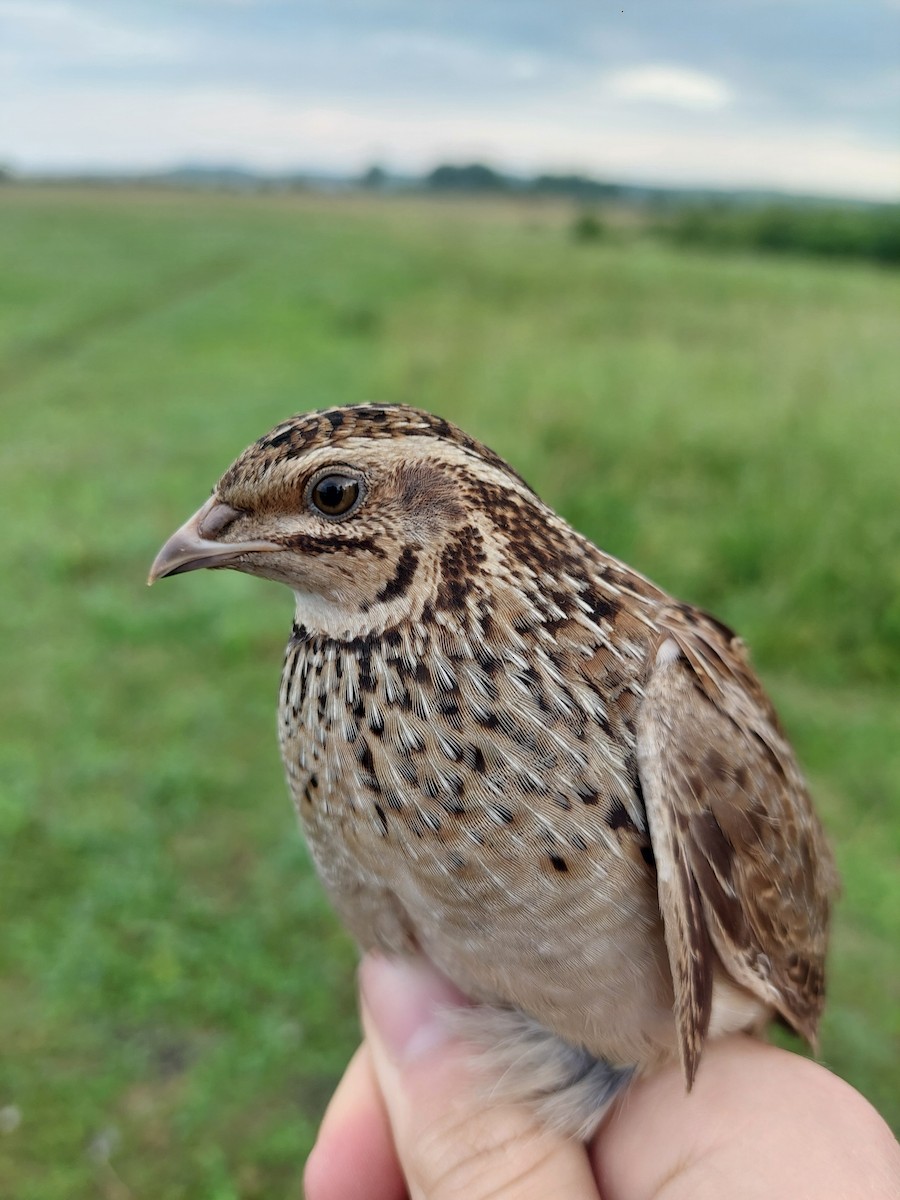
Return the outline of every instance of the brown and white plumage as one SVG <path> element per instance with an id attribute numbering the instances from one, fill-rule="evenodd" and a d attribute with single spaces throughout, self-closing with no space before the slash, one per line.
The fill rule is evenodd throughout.
<path id="1" fill-rule="evenodd" d="M 837 886 L 833 863 L 794 756 L 738 639 L 714 618 L 679 602 L 572 530 L 497 456 L 442 419 L 409 407 L 367 405 L 302 415 L 283 423 L 243 453 L 217 484 L 212 499 L 162 548 L 150 578 L 206 566 L 229 567 L 284 582 L 296 592 L 296 614 L 281 685 L 278 728 L 288 781 L 320 875 L 340 916 L 363 947 L 399 954 L 421 950 L 476 1002 L 460 1019 L 499 1067 L 504 1092 L 532 1100 L 555 1125 L 584 1134 L 631 1075 L 679 1054 L 690 1085 L 707 1036 L 762 1026 L 774 1014 L 813 1041 L 824 998 L 823 968 L 830 897 Z"/>

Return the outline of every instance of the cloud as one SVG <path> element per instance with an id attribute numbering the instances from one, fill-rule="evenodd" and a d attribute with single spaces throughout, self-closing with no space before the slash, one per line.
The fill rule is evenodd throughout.
<path id="1" fill-rule="evenodd" d="M 689 110 L 706 111 L 721 109 L 733 101 L 732 91 L 724 81 L 716 76 L 687 68 L 670 65 L 646 65 L 613 72 L 605 78 L 605 87 L 610 97 L 627 102 L 647 102 Z"/>
<path id="2" fill-rule="evenodd" d="M 388 78 L 420 77 L 442 78 L 451 83 L 491 83 L 494 89 L 506 79 L 530 82 L 538 78 L 546 68 L 543 56 L 537 52 L 481 44 L 475 39 L 410 29 L 395 29 L 361 36 L 358 43 L 357 54 L 364 54 L 369 61 L 378 60 L 388 73 Z"/>
<path id="3" fill-rule="evenodd" d="M 23 72 L 34 67 L 86 66 L 107 63 L 126 65 L 130 62 L 156 62 L 177 60 L 181 53 L 180 39 L 171 32 L 162 32 L 125 24 L 108 17 L 102 17 L 72 0 L 44 0 L 38 4 L 31 0 L 0 0 L 0 39 L 4 44 L 6 57 Z"/>

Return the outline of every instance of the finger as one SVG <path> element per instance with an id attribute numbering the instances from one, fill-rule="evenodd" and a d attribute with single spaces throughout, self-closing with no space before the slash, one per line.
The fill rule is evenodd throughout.
<path id="1" fill-rule="evenodd" d="M 860 1095 L 818 1064 L 752 1038 L 740 1035 L 708 1043 L 692 1093 L 686 1094 L 680 1070 L 675 1065 L 634 1084 L 591 1145 L 598 1179 L 606 1200 L 640 1200 L 646 1196 L 667 1200 L 712 1200 L 719 1197 L 789 1197 L 793 1200 L 863 1197 L 884 1200 L 900 1195 L 900 1153 L 885 1123 Z"/>
<path id="2" fill-rule="evenodd" d="M 471 1065 L 471 1049 L 450 1033 L 440 1011 L 464 1002 L 457 992 L 424 961 L 397 963 L 370 956 L 361 969 L 363 1021 L 375 1071 L 386 1104 L 396 1147 L 412 1200 L 543 1200 L 564 1195 L 568 1200 L 597 1200 L 598 1195 L 584 1147 L 544 1130 L 527 1109 L 511 1105 L 492 1105 L 484 1094 L 484 1084 Z"/>
<path id="3" fill-rule="evenodd" d="M 393 1143 L 387 1113 L 376 1081 L 368 1048 L 364 1042 L 354 1055 L 327 1109 L 317 1140 L 304 1170 L 304 1193 L 307 1200 L 404 1200 L 407 1192 Z"/>

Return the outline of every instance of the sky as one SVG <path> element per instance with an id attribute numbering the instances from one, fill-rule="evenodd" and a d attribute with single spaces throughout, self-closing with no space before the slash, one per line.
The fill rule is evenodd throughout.
<path id="1" fill-rule="evenodd" d="M 6 0 L 0 0 L 0 162 L 22 171 L 150 170 L 184 164 L 233 165 L 268 171 L 359 172 L 375 162 L 397 172 L 420 172 L 442 162 L 486 161 L 512 172 L 575 171 L 610 180 L 653 184 L 775 188 L 806 193 L 900 201 L 900 0 L 450 0 Z"/>

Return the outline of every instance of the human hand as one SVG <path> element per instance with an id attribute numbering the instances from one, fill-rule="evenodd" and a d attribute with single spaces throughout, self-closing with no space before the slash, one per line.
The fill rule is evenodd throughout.
<path id="1" fill-rule="evenodd" d="M 896 1200 L 900 1195 L 900 1148 L 879 1115 L 857 1092 L 819 1065 L 746 1036 L 708 1043 L 693 1091 L 687 1096 L 676 1064 L 634 1084 L 587 1147 L 545 1131 L 527 1109 L 487 1101 L 468 1047 L 449 1033 L 439 1013 L 465 1000 L 425 962 L 392 962 L 372 956 L 361 967 L 362 1010 L 366 1039 L 351 1062 L 326 1115 L 305 1174 L 306 1200 L 550 1200 L 714 1200 L 863 1200 Z"/>

